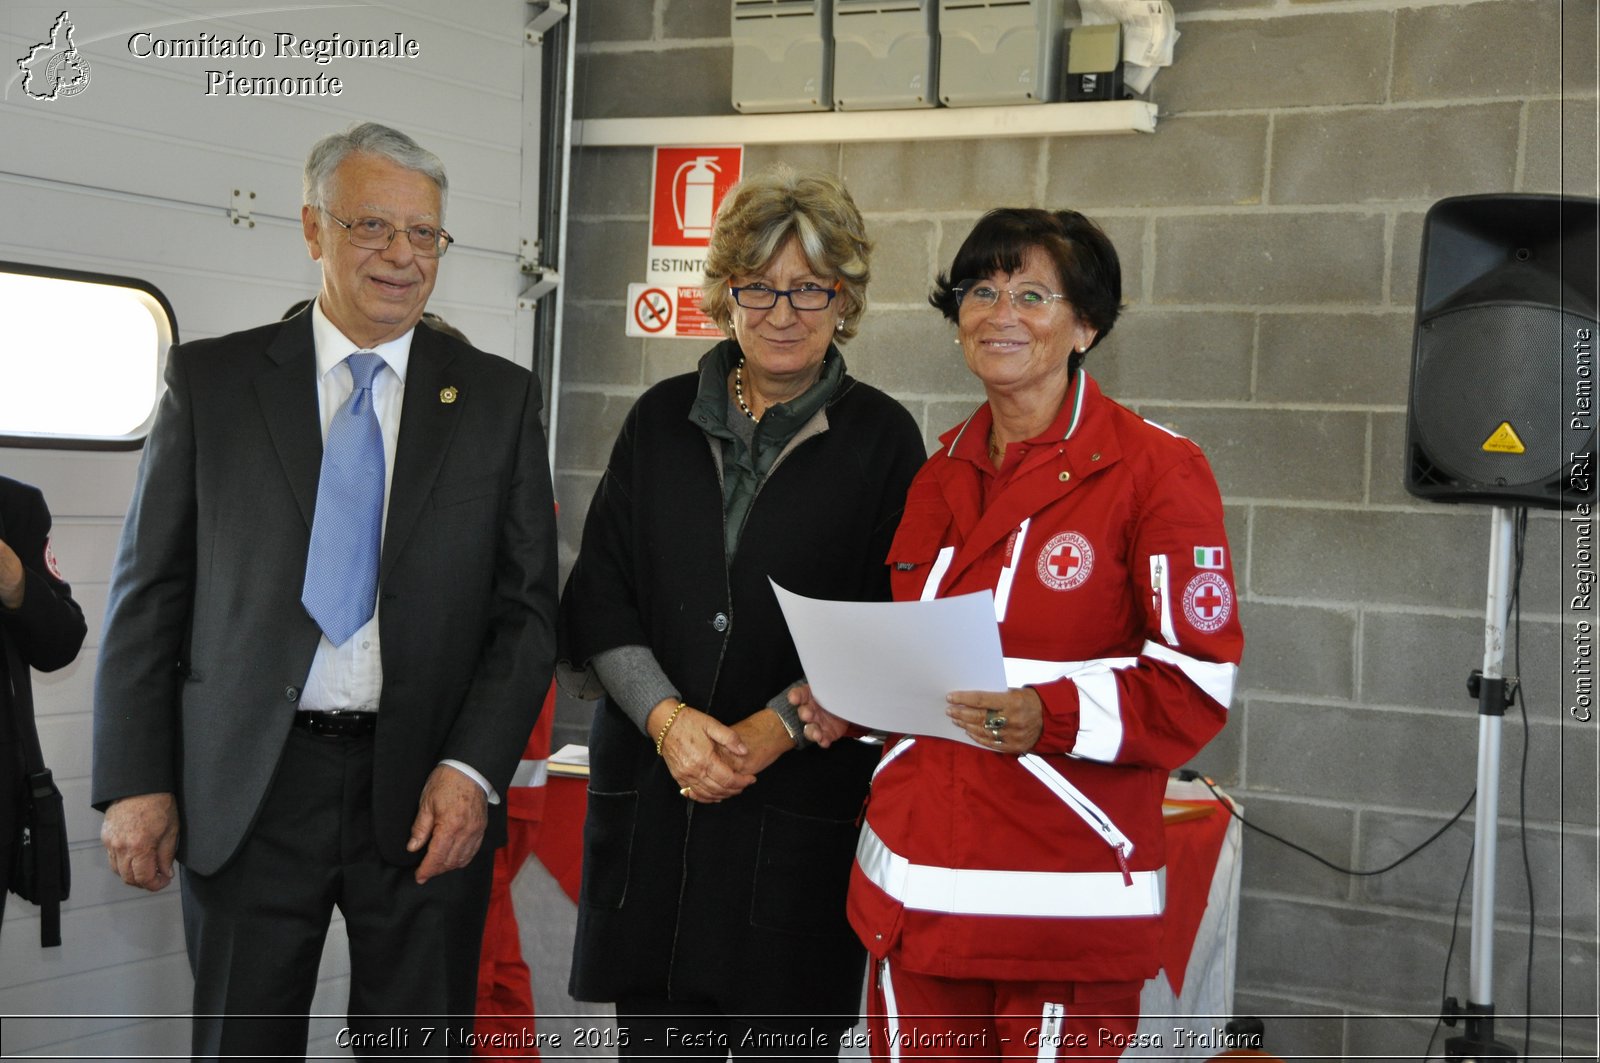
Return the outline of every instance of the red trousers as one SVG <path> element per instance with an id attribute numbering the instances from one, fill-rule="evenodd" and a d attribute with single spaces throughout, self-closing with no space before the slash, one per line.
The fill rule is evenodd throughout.
<path id="1" fill-rule="evenodd" d="M 1136 1041 L 1141 983 L 1038 982 L 949 979 L 911 972 L 897 965 L 897 951 L 886 959 L 874 963 L 868 1005 L 868 1028 L 871 1057 L 876 1060 L 921 1059 L 1013 1059 L 1044 1060 L 1062 1058 L 1115 1060 Z"/>

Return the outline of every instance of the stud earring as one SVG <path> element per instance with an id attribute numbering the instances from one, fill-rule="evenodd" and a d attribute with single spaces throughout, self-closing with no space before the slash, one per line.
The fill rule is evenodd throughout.
<path id="1" fill-rule="evenodd" d="M 841 321 L 837 322 L 835 331 L 838 333 L 842 333 L 844 330 L 844 323 L 841 319 Z"/>

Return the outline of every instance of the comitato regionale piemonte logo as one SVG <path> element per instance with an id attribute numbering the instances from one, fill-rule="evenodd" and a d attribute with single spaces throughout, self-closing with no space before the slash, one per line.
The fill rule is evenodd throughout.
<path id="1" fill-rule="evenodd" d="M 90 80 L 90 69 L 86 60 L 73 42 L 74 27 L 69 12 L 63 10 L 50 29 L 49 39 L 32 47 L 16 64 L 23 74 L 21 85 L 29 98 L 47 101 L 78 95 L 88 87 Z"/>

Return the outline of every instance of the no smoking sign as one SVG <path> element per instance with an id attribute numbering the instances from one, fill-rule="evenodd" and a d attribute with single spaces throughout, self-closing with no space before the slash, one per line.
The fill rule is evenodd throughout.
<path id="1" fill-rule="evenodd" d="M 701 292 L 697 286 L 650 283 L 630 283 L 628 287 L 628 307 L 625 332 L 630 337 L 721 339 L 722 332 L 700 307 Z"/>
<path id="2" fill-rule="evenodd" d="M 660 335 L 669 329 L 674 318 L 674 300 L 669 291 L 661 287 L 644 284 L 630 284 L 628 299 L 631 308 L 627 324 L 627 335 L 644 337 Z"/>

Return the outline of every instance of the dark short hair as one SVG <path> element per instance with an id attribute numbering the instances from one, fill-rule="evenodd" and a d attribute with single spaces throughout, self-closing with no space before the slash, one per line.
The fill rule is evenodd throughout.
<path id="1" fill-rule="evenodd" d="M 1097 331 L 1093 347 L 1110 332 L 1121 310 L 1121 272 L 1118 254 L 1105 232 L 1085 216 L 1073 210 L 1050 211 L 1034 208 L 998 208 L 984 214 L 961 245 L 949 270 L 937 277 L 935 289 L 929 300 L 950 322 L 958 321 L 958 302 L 954 289 L 964 281 L 1018 270 L 1029 250 L 1037 247 L 1051 259 L 1061 280 L 1066 295 L 1079 319 Z"/>

